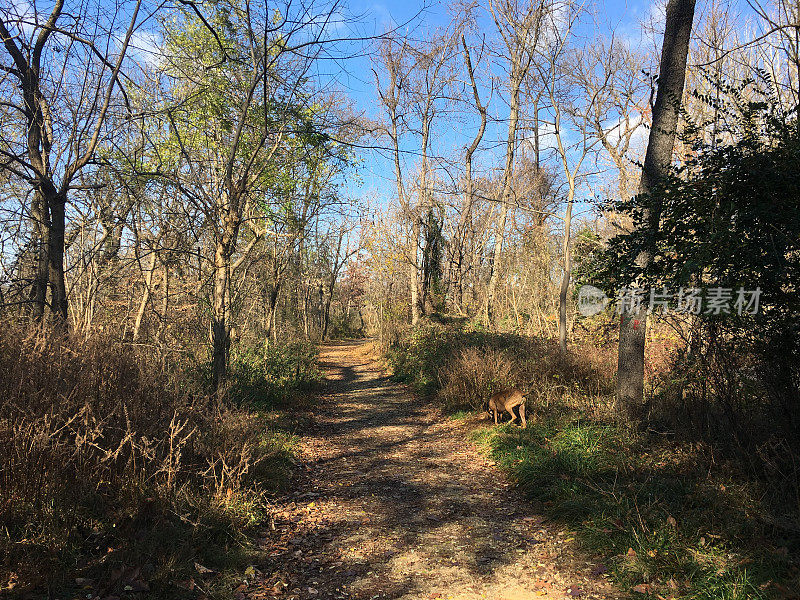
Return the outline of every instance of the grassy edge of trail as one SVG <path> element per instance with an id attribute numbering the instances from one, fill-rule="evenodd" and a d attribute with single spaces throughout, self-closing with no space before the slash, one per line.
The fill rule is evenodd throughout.
<path id="1" fill-rule="evenodd" d="M 530 389 L 527 431 L 507 423 L 498 427 L 478 424 L 469 436 L 549 518 L 564 525 L 588 553 L 601 557 L 602 565 L 614 582 L 637 597 L 734 600 L 798 597 L 800 574 L 795 556 L 800 543 L 792 528 L 797 525 L 796 515 L 769 497 L 768 488 L 735 458 L 727 458 L 708 443 L 637 430 L 615 422 L 609 411 L 614 394 L 608 363 L 591 347 L 569 357 L 561 356 L 555 343 L 514 336 L 439 327 L 417 331 L 389 347 L 386 356 L 396 379 L 416 385 L 420 392 L 442 403 L 454 418 L 472 420 L 491 391 L 511 385 L 522 385 Z"/>
<path id="2" fill-rule="evenodd" d="M 269 523 L 273 499 L 286 490 L 295 467 L 299 437 L 313 405 L 313 391 L 321 378 L 317 349 L 309 344 L 277 345 L 233 354 L 227 393 L 222 401 L 206 393 L 208 365 L 198 359 L 166 366 L 143 351 L 108 338 L 49 338 L 23 331 L 0 331 L 0 455 L 4 456 L 0 475 L 0 595 L 33 599 L 92 597 L 140 598 L 142 593 L 161 598 L 195 597 L 231 598 L 243 579 L 256 577 L 252 567 L 264 556 L 255 539 Z"/>

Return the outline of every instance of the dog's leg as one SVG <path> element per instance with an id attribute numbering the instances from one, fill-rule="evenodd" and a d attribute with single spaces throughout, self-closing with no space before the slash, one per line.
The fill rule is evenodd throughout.
<path id="1" fill-rule="evenodd" d="M 525 403 L 522 403 L 519 407 L 519 411 L 521 419 L 522 427 L 524 430 L 527 426 L 526 419 L 526 408 Z"/>
<path id="2" fill-rule="evenodd" d="M 510 423 L 514 423 L 517 419 L 517 415 L 514 412 L 514 410 L 512 406 L 508 411 L 511 417 L 511 419 Z"/>

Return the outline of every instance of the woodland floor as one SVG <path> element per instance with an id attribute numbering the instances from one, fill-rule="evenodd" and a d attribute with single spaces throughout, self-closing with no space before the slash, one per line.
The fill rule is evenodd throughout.
<path id="1" fill-rule="evenodd" d="M 269 555 L 265 563 L 250 571 L 236 593 L 239 599 L 273 598 L 412 599 L 478 599 L 515 600 L 525 598 L 618 598 L 625 597 L 605 580 L 603 565 L 583 554 L 566 530 L 546 520 L 468 440 L 468 432 L 477 423 L 447 419 L 435 406 L 420 404 L 410 389 L 389 379 L 363 343 L 341 343 L 324 346 L 321 361 L 328 377 L 310 428 L 301 443 L 301 469 L 292 494 L 279 501 L 274 523 L 259 542 Z"/>

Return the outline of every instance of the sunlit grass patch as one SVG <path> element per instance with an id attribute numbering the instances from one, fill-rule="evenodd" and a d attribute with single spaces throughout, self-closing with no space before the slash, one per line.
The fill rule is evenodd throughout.
<path id="1" fill-rule="evenodd" d="M 791 576 L 788 562 L 765 546 L 752 545 L 759 524 L 747 523 L 753 500 L 747 489 L 731 483 L 727 485 L 708 477 L 707 466 L 700 456 L 685 455 L 681 461 L 665 460 L 664 450 L 650 451 L 647 438 L 617 426 L 558 418 L 531 424 L 526 431 L 516 428 L 480 428 L 473 437 L 524 491 L 539 502 L 549 516 L 576 531 L 579 540 L 588 551 L 605 557 L 617 582 L 635 592 L 677 598 L 759 598 L 780 595 L 772 581 L 787 581 Z"/>

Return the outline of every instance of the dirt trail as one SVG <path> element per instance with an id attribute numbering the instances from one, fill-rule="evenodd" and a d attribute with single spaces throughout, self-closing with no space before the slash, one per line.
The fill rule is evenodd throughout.
<path id="1" fill-rule="evenodd" d="M 281 503 L 274 526 L 261 541 L 271 554 L 266 564 L 259 566 L 255 581 L 240 587 L 239 598 L 329 598 L 478 599 L 516 600 L 526 598 L 621 598 L 602 576 L 602 566 L 588 562 L 575 547 L 568 532 L 540 517 L 467 440 L 466 426 L 443 418 L 433 406 L 419 406 L 407 387 L 391 382 L 367 353 L 364 345 L 343 343 L 324 347 L 322 357 L 329 384 L 315 412 L 315 425 L 302 442 L 303 472 L 296 493 Z"/>

